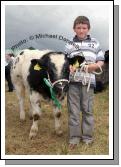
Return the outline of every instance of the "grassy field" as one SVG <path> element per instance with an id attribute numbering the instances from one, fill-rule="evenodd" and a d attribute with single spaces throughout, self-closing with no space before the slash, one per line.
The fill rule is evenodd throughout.
<path id="1" fill-rule="evenodd" d="M 19 115 L 19 110 L 17 96 L 16 98 L 15 92 L 7 92 L 5 94 L 6 97 L 5 102 L 6 107 L 5 110 L 5 139 L 6 137 L 5 144 L 5 153 L 8 155 L 43 155 L 61 155 L 61 154 L 65 155 L 69 154 L 69 155 L 73 154 L 86 155 L 105 155 L 109 154 L 109 100 L 109 96 L 108 87 L 106 90 L 101 93 L 95 94 L 94 105 L 94 117 L 95 121 L 94 134 L 94 142 L 92 145 L 88 146 L 80 142 L 79 147 L 72 151 L 71 152 L 68 148 L 68 115 L 67 111 L 66 98 L 63 105 L 62 118 L 63 135 L 59 137 L 55 134 L 54 127 L 54 120 L 51 106 L 46 103 L 48 102 L 42 101 L 42 116 L 40 120 L 39 121 L 39 129 L 38 134 L 35 139 L 29 140 L 29 133 L 32 122 L 33 121 L 29 119 L 28 111 L 29 107 L 28 104 L 28 99 L 26 98 L 25 108 L 26 114 L 26 121 L 24 122 L 20 122 Z"/>

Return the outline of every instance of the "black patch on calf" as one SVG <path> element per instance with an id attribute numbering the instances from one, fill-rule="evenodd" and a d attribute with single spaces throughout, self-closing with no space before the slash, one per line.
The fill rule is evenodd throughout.
<path id="1" fill-rule="evenodd" d="M 21 55 L 25 52 L 23 51 L 19 54 Z"/>
<path id="2" fill-rule="evenodd" d="M 19 61 L 19 57 L 17 57 L 15 61 L 15 66 Z"/>
<path id="3" fill-rule="evenodd" d="M 46 85 L 43 79 L 46 78 L 48 78 L 48 74 L 49 72 L 49 76 L 52 83 L 53 82 L 56 80 L 56 73 L 53 71 L 56 71 L 55 66 L 53 63 L 51 63 L 49 55 L 53 53 L 54 52 L 50 52 L 46 54 L 40 59 L 35 59 L 31 60 L 31 66 L 30 64 L 29 74 L 27 78 L 30 86 L 30 89 L 38 92 L 43 95 L 43 96 L 46 100 L 48 98 L 50 99 L 51 97 L 50 90 L 48 86 Z M 35 70 L 34 67 L 36 64 L 40 64 L 39 65 L 41 69 L 39 70 Z"/>
<path id="4" fill-rule="evenodd" d="M 60 118 L 61 114 L 61 112 L 57 112 L 56 115 L 57 118 Z"/>
<path id="5" fill-rule="evenodd" d="M 34 47 L 30 47 L 27 49 L 31 50 L 35 50 L 35 48 Z"/>
<path id="6" fill-rule="evenodd" d="M 10 57 L 14 57 L 16 56 L 12 53 L 10 53 L 9 55 Z"/>
<path id="7" fill-rule="evenodd" d="M 34 121 L 35 121 L 39 120 L 40 116 L 38 114 L 34 114 L 33 117 Z"/>
<path id="8" fill-rule="evenodd" d="M 15 76 L 19 78 L 20 76 L 21 75 L 17 75 Z"/>
<path id="9" fill-rule="evenodd" d="M 49 52 L 47 53 L 42 56 L 42 58 L 37 62 L 41 65 L 39 66 L 43 66 L 47 68 L 48 70 L 52 68 L 56 70 L 55 67 L 55 66 L 50 60 L 50 56 L 53 55 L 60 54 L 64 54 L 61 52 Z"/>
<path id="10" fill-rule="evenodd" d="M 49 97 L 49 98 L 51 97 L 49 88 L 47 88 L 49 87 L 45 85 L 47 84 L 45 84 L 43 79 L 46 78 L 48 78 L 47 73 L 47 71 L 46 70 L 42 68 L 42 69 L 38 71 L 36 70 L 34 70 L 34 66 L 32 63 L 29 70 L 30 73 L 27 78 L 30 86 L 30 89 L 35 91 L 38 92 L 43 95 L 44 98 Z"/>
<path id="11" fill-rule="evenodd" d="M 85 59 L 83 56 L 81 56 L 77 55 L 77 56 L 70 58 L 68 58 L 69 63 L 70 65 L 74 65 L 78 59 L 79 65 L 83 63 Z"/>

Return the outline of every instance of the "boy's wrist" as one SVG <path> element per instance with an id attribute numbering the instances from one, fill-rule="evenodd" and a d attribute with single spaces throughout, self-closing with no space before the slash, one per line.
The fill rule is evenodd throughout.
<path id="1" fill-rule="evenodd" d="M 91 64 L 87 65 L 88 67 L 88 72 L 92 72 L 98 69 L 100 67 L 96 64 Z"/>

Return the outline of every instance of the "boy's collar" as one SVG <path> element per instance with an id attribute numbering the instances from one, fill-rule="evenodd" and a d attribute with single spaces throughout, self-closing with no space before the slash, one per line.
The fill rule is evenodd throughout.
<path id="1" fill-rule="evenodd" d="M 91 39 L 90 35 L 86 35 L 88 36 L 84 39 L 82 39 L 82 40 L 77 37 L 77 35 L 75 35 L 75 37 L 73 39 L 74 42 L 79 42 L 87 40 L 91 40 Z"/>

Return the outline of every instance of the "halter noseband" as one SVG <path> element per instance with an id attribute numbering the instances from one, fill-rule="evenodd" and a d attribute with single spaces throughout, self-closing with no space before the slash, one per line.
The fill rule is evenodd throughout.
<path id="1" fill-rule="evenodd" d="M 48 80 L 52 87 L 53 87 L 58 83 L 62 84 L 62 82 L 66 82 L 69 83 L 69 80 L 65 79 L 61 79 L 57 80 L 56 81 L 52 83 L 50 79 L 49 73 L 47 71 L 48 79 Z"/>

